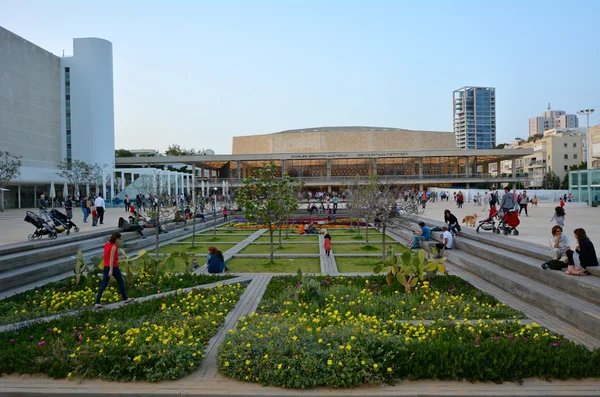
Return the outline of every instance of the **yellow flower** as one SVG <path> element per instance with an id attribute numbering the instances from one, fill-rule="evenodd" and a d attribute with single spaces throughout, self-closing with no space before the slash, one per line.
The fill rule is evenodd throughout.
<path id="1" fill-rule="evenodd" d="M 227 367 L 231 364 L 229 362 L 225 362 L 224 365 L 226 367 Z"/>
<path id="2" fill-rule="evenodd" d="M 267 354 L 265 354 L 264 357 L 264 359 L 268 359 L 269 355 Z"/>
<path id="3" fill-rule="evenodd" d="M 387 370 L 388 372 L 392 372 L 392 368 L 390 367 L 388 367 Z"/>
<path id="4" fill-rule="evenodd" d="M 70 371 L 68 374 L 68 377 L 71 377 L 72 375 L 72 374 Z"/>
<path id="5" fill-rule="evenodd" d="M 278 364 L 277 369 L 281 369 L 282 368 L 282 364 Z"/>
<path id="6" fill-rule="evenodd" d="M 375 363 L 374 365 L 373 363 L 373 368 L 376 369 L 380 366 L 379 365 Z"/>
<path id="7" fill-rule="evenodd" d="M 332 365 L 333 363 L 333 361 L 332 360 L 328 360 L 327 363 L 327 365 Z"/>
<path id="8" fill-rule="evenodd" d="M 136 361 L 136 363 L 141 361 L 141 355 L 136 356 L 133 360 L 135 363 Z"/>

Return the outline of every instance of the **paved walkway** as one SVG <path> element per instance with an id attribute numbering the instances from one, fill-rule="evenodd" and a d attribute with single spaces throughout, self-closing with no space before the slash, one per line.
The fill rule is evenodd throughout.
<path id="1" fill-rule="evenodd" d="M 559 203 L 544 203 L 534 207 L 528 206 L 529 218 L 523 212 L 520 218 L 519 236 L 501 236 L 505 238 L 530 242 L 548 246 L 552 226 L 556 224 L 550 221 L 554 213 L 554 209 Z M 600 207 L 592 208 L 583 203 L 573 203 L 566 203 L 565 231 L 572 243 L 576 242 L 572 231 L 576 228 L 584 228 L 587 234 L 595 245 L 596 250 L 600 255 L 600 222 L 596 221 L 600 218 Z M 464 216 L 478 214 L 478 222 L 486 218 L 490 210 L 482 211 L 482 206 L 476 206 L 472 203 L 465 203 L 462 209 L 457 208 L 456 204 L 451 200 L 442 202 L 428 203 L 423 217 L 443 222 L 445 209 L 449 209 L 458 219 L 464 230 L 465 226 L 462 222 Z M 492 233 L 482 231 L 481 233 Z"/>

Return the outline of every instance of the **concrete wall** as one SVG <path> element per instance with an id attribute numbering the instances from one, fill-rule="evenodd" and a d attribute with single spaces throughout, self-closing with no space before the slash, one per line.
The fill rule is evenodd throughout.
<path id="1" fill-rule="evenodd" d="M 5 29 L 0 26 L 0 150 L 5 150 L 22 157 L 24 167 L 41 169 L 54 168 L 61 159 L 61 139 L 60 90 L 59 83 L 60 61 L 58 57 Z"/>
<path id="2" fill-rule="evenodd" d="M 450 132 L 420 131 L 383 129 L 358 130 L 350 128 L 346 129 L 338 127 L 333 130 L 321 129 L 317 131 L 299 131 L 260 135 L 240 136 L 233 138 L 232 154 L 288 153 L 348 152 L 384 151 L 431 150 L 456 149 L 455 135 Z"/>

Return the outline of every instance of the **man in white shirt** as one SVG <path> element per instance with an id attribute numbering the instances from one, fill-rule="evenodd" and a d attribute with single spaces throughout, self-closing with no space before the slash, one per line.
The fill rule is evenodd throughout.
<path id="1" fill-rule="evenodd" d="M 453 238 L 452 234 L 448 229 L 448 227 L 449 226 L 445 225 L 442 227 L 443 233 L 442 237 L 443 243 L 436 243 L 436 245 L 435 245 L 438 250 L 438 256 L 441 256 L 441 252 L 445 249 L 448 250 L 452 249 L 453 243 Z"/>
<path id="2" fill-rule="evenodd" d="M 103 224 L 104 211 L 105 207 L 105 202 L 103 198 L 102 197 L 102 193 L 99 193 L 97 198 L 95 199 L 94 204 L 96 208 L 97 213 L 99 222 L 101 224 Z"/>

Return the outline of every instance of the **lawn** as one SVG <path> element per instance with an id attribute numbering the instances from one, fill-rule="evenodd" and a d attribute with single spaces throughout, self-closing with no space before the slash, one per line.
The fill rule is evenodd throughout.
<path id="1" fill-rule="evenodd" d="M 316 243 L 318 240 L 318 235 L 300 235 L 296 233 L 298 232 L 291 233 L 291 231 L 286 239 L 285 235 L 285 231 L 282 235 L 282 243 L 287 241 L 292 242 L 310 241 Z M 264 234 L 254 241 L 259 242 L 270 242 L 268 233 Z M 279 241 L 278 232 L 272 237 L 275 242 Z"/>
<path id="2" fill-rule="evenodd" d="M 202 362 L 206 345 L 219 328 L 242 294 L 244 287 L 238 284 L 205 289 L 197 289 L 187 293 L 179 293 L 125 306 L 115 310 L 86 310 L 77 316 L 67 316 L 45 323 L 37 323 L 0 334 L 0 374 L 19 373 L 35 374 L 44 373 L 53 378 L 98 378 L 114 381 L 156 381 L 178 379 L 198 369 Z"/>
<path id="3" fill-rule="evenodd" d="M 269 263 L 268 258 L 234 258 L 226 262 L 229 272 L 236 273 L 294 273 L 300 268 L 303 272 L 314 273 L 320 272 L 320 258 L 275 258 L 273 263 Z"/>
<path id="4" fill-rule="evenodd" d="M 193 248 L 191 245 L 181 244 L 169 244 L 159 248 L 159 253 L 164 253 L 183 252 L 192 253 L 196 255 L 206 254 L 208 251 L 208 244 L 195 244 Z M 214 244 L 216 248 L 220 250 L 224 253 L 236 244 Z"/>
<path id="5" fill-rule="evenodd" d="M 283 244 L 281 250 L 278 246 L 278 244 L 274 244 L 274 254 L 320 254 L 319 246 L 317 242 L 314 244 Z M 270 254 L 270 244 L 250 244 L 239 253 L 241 254 Z"/>
<path id="6" fill-rule="evenodd" d="M 384 276 L 354 277 L 317 277 L 280 276 L 272 278 L 259 307 L 259 314 L 239 319 L 237 330 L 227 335 L 218 352 L 218 368 L 222 374 L 243 381 L 288 388 L 347 387 L 381 383 L 393 383 L 401 379 L 434 379 L 502 382 L 535 377 L 546 379 L 593 378 L 600 376 L 600 351 L 593 352 L 534 323 L 523 324 L 518 320 L 523 314 L 510 308 L 456 276 L 440 276 L 429 282 L 419 282 L 409 294 L 397 281 L 388 286 Z M 427 325 L 404 320 L 435 320 Z"/>
<path id="7" fill-rule="evenodd" d="M 336 244 L 332 240 L 332 249 L 335 254 L 381 254 L 382 248 L 381 244 L 368 245 L 358 244 Z M 397 254 L 403 252 L 407 247 L 397 243 L 392 246 L 394 246 Z M 390 245 L 386 243 L 386 248 Z"/>
<path id="8" fill-rule="evenodd" d="M 380 257 L 337 257 L 335 258 L 338 271 L 341 273 L 366 272 L 372 272 L 373 268 L 378 264 L 382 262 Z"/>
<path id="9" fill-rule="evenodd" d="M 239 235 L 234 234 L 226 236 L 218 236 L 213 238 L 212 233 L 208 234 L 197 234 L 195 240 L 197 242 L 241 242 L 249 236 Z M 182 240 L 178 240 L 178 242 L 182 242 L 191 243 L 193 237 L 190 237 Z"/>
<path id="10" fill-rule="evenodd" d="M 218 229 L 217 227 L 216 232 L 218 234 L 228 234 L 245 235 L 249 236 L 250 235 L 257 231 L 255 230 L 228 230 Z M 214 230 L 210 229 L 206 229 L 208 230 L 195 234 L 212 234 Z"/>

